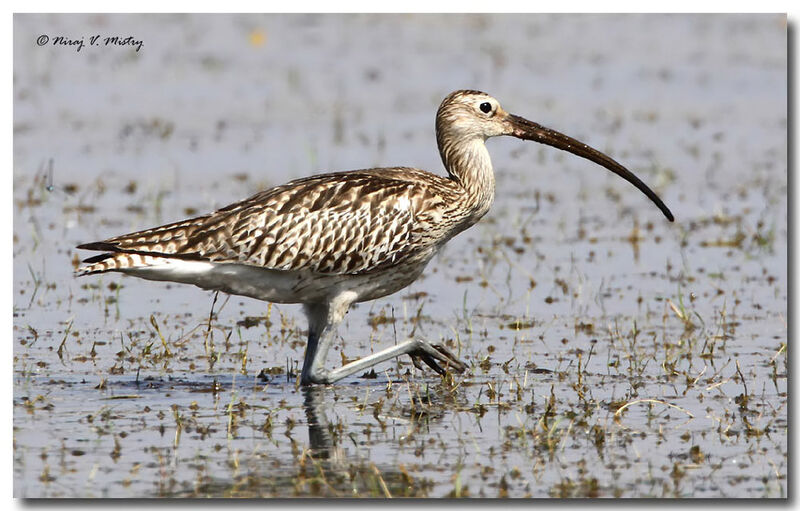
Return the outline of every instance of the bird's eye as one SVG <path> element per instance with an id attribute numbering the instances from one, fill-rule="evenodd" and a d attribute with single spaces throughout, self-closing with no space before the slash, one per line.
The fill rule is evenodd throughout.
<path id="1" fill-rule="evenodd" d="M 482 112 L 485 113 L 490 113 L 492 109 L 492 105 L 488 102 L 482 102 L 479 107 Z"/>

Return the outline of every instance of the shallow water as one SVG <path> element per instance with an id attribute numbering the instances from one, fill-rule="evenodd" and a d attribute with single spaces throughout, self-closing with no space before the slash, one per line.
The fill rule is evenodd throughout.
<path id="1" fill-rule="evenodd" d="M 783 16 L 234 16 L 16 15 L 14 23 L 14 493 L 16 497 L 177 496 L 580 496 L 785 497 L 787 493 L 787 263 L 786 24 Z M 478 88 L 496 95 L 506 109 L 576 137 L 616 157 L 655 189 L 677 216 L 672 225 L 637 191 L 595 165 L 542 146 L 507 138 L 488 141 L 497 175 L 497 200 L 487 218 L 452 241 L 415 284 L 392 297 L 358 305 L 347 315 L 329 364 L 359 357 L 411 335 L 450 344 L 471 367 L 452 379 L 414 369 L 407 358 L 378 366 L 374 378 L 349 378 L 333 386 L 299 390 L 293 377 L 303 357 L 305 323 L 299 308 L 219 295 L 194 288 L 109 275 L 74 280 L 75 245 L 209 211 L 290 179 L 319 172 L 384 165 L 409 165 L 441 172 L 433 132 L 434 111 L 445 94 L 459 88 Z M 123 34 L 143 40 L 143 48 L 36 46 L 41 34 L 74 38 Z"/>

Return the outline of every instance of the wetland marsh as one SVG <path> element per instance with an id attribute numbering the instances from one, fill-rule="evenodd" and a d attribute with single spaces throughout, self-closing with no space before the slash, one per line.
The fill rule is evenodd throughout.
<path id="1" fill-rule="evenodd" d="M 384 15 L 160 15 L 19 15 L 14 16 L 13 319 L 14 497 L 787 497 L 788 448 L 787 93 L 786 17 L 777 15 Z M 185 286 L 111 275 L 73 279 L 78 244 L 201 214 L 295 178 L 322 172 L 403 164 L 442 173 L 433 130 L 435 110 L 446 93 L 463 87 L 486 90 L 507 109 L 596 146 L 635 172 L 661 196 L 677 217 L 672 225 L 634 188 L 587 161 L 532 143 L 499 139 L 488 142 L 497 178 L 496 202 L 486 218 L 451 241 L 416 283 L 393 296 L 355 306 L 343 321 L 329 364 L 337 366 L 414 335 L 446 344 L 471 366 L 465 374 L 444 377 L 414 368 L 407 357 L 334 385 L 303 389 L 296 384 L 307 336 L 300 306 L 274 305 Z M 41 36 L 130 35 L 143 42 L 140 48 L 37 46 Z"/>

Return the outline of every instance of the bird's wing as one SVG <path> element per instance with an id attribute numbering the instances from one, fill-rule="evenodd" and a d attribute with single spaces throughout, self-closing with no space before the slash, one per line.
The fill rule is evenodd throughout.
<path id="1" fill-rule="evenodd" d="M 396 172 L 379 173 L 373 170 L 329 174 L 301 179 L 265 191 L 207 215 L 80 246 L 87 249 L 172 257 L 216 262 L 245 264 L 278 270 L 306 270 L 329 274 L 369 273 L 408 258 L 426 247 L 420 245 L 420 234 L 414 206 L 426 192 L 417 181 L 398 179 Z"/>

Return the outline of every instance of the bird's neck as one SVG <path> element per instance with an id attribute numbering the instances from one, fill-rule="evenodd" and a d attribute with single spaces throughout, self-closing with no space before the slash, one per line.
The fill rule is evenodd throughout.
<path id="1" fill-rule="evenodd" d="M 483 139 L 477 138 L 452 142 L 439 138 L 439 148 L 445 168 L 451 179 L 457 182 L 464 190 L 470 202 L 475 209 L 480 209 L 479 216 L 485 214 L 494 199 L 495 189 L 495 180 L 491 160 Z"/>

